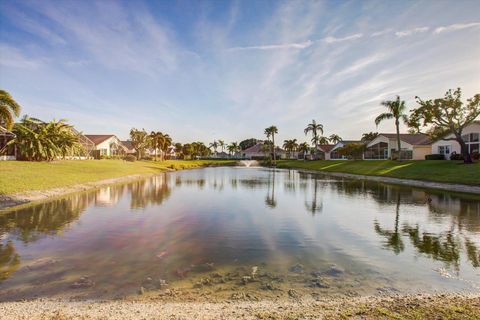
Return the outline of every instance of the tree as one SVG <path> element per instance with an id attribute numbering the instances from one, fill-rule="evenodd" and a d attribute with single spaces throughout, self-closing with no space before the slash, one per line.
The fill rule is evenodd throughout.
<path id="1" fill-rule="evenodd" d="M 19 157 L 29 161 L 41 161 L 45 160 L 50 161 L 60 157 L 64 158 L 68 155 L 81 155 L 83 148 L 79 141 L 79 133 L 74 130 L 72 126 L 67 124 L 63 119 L 58 121 L 54 120 L 47 123 L 37 119 L 26 116 L 20 122 L 15 124 L 13 128 L 13 133 L 17 136 L 8 143 L 15 143 L 18 149 Z"/>
<path id="2" fill-rule="evenodd" d="M 209 148 L 213 148 L 215 156 L 217 154 L 218 142 L 214 140 L 213 143 L 210 143 Z"/>
<path id="3" fill-rule="evenodd" d="M 218 145 L 221 149 L 222 154 L 223 153 L 226 145 L 224 141 L 222 140 L 218 140 Z"/>
<path id="4" fill-rule="evenodd" d="M 227 150 L 228 150 L 230 155 L 235 155 L 240 149 L 240 148 L 237 142 L 232 142 L 231 144 L 227 146 Z"/>
<path id="5" fill-rule="evenodd" d="M 176 143 L 174 144 L 175 150 L 175 152 L 177 156 L 177 158 L 181 158 L 182 157 L 183 159 L 183 147 L 181 143 Z"/>
<path id="6" fill-rule="evenodd" d="M 303 142 L 298 145 L 298 151 L 303 153 L 303 159 L 305 159 L 307 151 L 308 152 L 310 148 L 310 147 L 307 142 Z"/>
<path id="7" fill-rule="evenodd" d="M 152 131 L 149 136 L 150 137 L 149 142 L 150 140 L 150 145 L 154 150 L 155 157 L 155 161 L 157 161 L 157 150 L 160 149 L 164 138 L 162 133 L 160 132 L 156 132 Z"/>
<path id="8" fill-rule="evenodd" d="M 261 149 L 264 154 L 265 159 L 270 159 L 269 153 L 271 152 L 271 147 L 272 143 L 269 141 L 268 141 L 262 145 Z"/>
<path id="9" fill-rule="evenodd" d="M 330 135 L 328 139 L 331 143 L 336 144 L 341 141 L 342 141 L 342 139 L 339 135 L 335 134 L 331 134 L 333 135 Z"/>
<path id="10" fill-rule="evenodd" d="M 284 140 L 283 148 L 287 151 L 288 157 L 289 158 L 291 157 L 291 153 L 295 151 L 298 147 L 297 139 L 292 139 L 290 140 Z"/>
<path id="11" fill-rule="evenodd" d="M 240 149 L 243 150 L 247 149 L 257 144 L 258 140 L 254 138 L 249 138 L 251 139 L 247 139 L 240 142 L 239 145 Z"/>
<path id="12" fill-rule="evenodd" d="M 162 151 L 162 160 L 164 160 L 164 155 L 167 154 L 169 148 L 172 144 L 172 140 L 170 136 L 167 134 L 163 134 L 162 137 L 162 139 L 160 147 Z"/>
<path id="13" fill-rule="evenodd" d="M 357 160 L 362 159 L 364 148 L 365 148 L 363 144 L 358 144 L 352 143 L 346 145 L 341 148 L 338 149 L 338 153 L 341 155 L 345 156 L 349 159 Z"/>
<path id="14" fill-rule="evenodd" d="M 384 101 L 380 104 L 387 108 L 389 112 L 382 113 L 375 119 L 375 123 L 377 127 L 383 121 L 389 119 L 395 119 L 396 132 L 397 138 L 397 149 L 399 156 L 399 160 L 401 157 L 401 152 L 400 129 L 400 119 L 406 124 L 408 124 L 408 117 L 405 112 L 406 110 L 405 101 L 401 100 L 399 96 L 397 96 L 396 100 L 391 100 Z"/>
<path id="15" fill-rule="evenodd" d="M 186 143 L 188 144 L 184 144 L 182 148 L 182 152 L 184 156 L 184 159 L 188 157 L 192 158 L 193 154 L 193 148 L 192 144 Z"/>
<path id="16" fill-rule="evenodd" d="M 266 128 L 264 132 L 268 140 L 271 136 L 272 138 L 272 146 L 273 158 L 274 164 L 276 161 L 276 153 L 275 138 L 275 134 L 278 134 L 278 130 L 276 126 L 273 125 L 267 128 Z"/>
<path id="17" fill-rule="evenodd" d="M 11 130 L 14 124 L 14 117 L 19 117 L 21 111 L 21 107 L 12 97 L 7 91 L 0 90 L 0 125 L 6 127 L 6 129 Z"/>
<path id="18" fill-rule="evenodd" d="M 321 124 L 317 124 L 315 120 L 312 120 L 312 123 L 308 124 L 306 128 L 304 130 L 305 135 L 308 135 L 309 132 L 312 132 L 312 142 L 314 145 L 315 149 L 317 149 L 319 142 L 318 133 L 321 132 L 319 133 L 323 134 L 323 125 Z"/>
<path id="19" fill-rule="evenodd" d="M 460 145 L 462 154 L 464 158 L 464 163 L 472 163 L 472 159 L 465 142 L 462 137 L 463 129 L 474 121 L 480 114 L 480 94 L 475 94 L 472 98 L 468 99 L 465 105 L 461 100 L 461 89 L 458 88 L 454 91 L 451 89 L 447 91 L 444 97 L 432 100 L 423 100 L 417 96 L 416 99 L 420 107 L 412 110 L 409 119 L 409 125 L 415 128 L 426 127 L 430 127 L 430 134 L 432 139 L 437 139 L 457 141 Z M 454 138 L 446 138 L 442 136 L 447 132 L 453 134 Z"/>
<path id="20" fill-rule="evenodd" d="M 374 140 L 378 135 L 378 132 L 368 132 L 370 133 L 366 133 L 362 134 L 361 142 L 367 143 Z"/>
<path id="21" fill-rule="evenodd" d="M 130 131 L 131 142 L 133 147 L 137 152 L 137 155 L 138 159 L 142 159 L 145 149 L 149 146 L 150 142 L 149 139 L 150 139 L 148 134 L 147 133 L 144 129 L 140 130 L 138 130 L 134 128 L 133 127 Z"/>

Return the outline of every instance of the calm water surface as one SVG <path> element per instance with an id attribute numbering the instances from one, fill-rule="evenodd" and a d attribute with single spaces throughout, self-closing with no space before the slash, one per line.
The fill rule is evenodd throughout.
<path id="1" fill-rule="evenodd" d="M 334 178 L 294 171 L 253 168 L 208 168 L 164 174 L 146 180 L 71 196 L 22 209 L 0 213 L 0 300 L 40 297 L 115 298 L 137 293 L 142 286 L 147 291 L 163 290 L 167 287 L 227 296 L 240 290 L 250 290 L 262 295 L 284 296 L 290 287 L 309 294 L 327 294 L 354 295 L 399 292 L 403 293 L 440 291 L 459 292 L 477 292 L 480 288 L 480 197 L 471 195 L 459 195 L 377 183 Z"/>

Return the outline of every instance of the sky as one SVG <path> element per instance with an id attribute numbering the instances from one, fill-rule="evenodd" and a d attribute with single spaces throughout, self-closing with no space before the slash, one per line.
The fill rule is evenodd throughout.
<path id="1" fill-rule="evenodd" d="M 169 133 L 176 142 L 224 140 L 228 143 L 252 137 L 263 138 L 263 129 L 273 124 L 278 127 L 277 141 L 295 138 L 301 142 L 310 140 L 302 133 L 305 126 L 313 119 L 324 125 L 325 135 L 337 134 L 346 140 L 358 140 L 365 131 L 394 132 L 393 121 L 384 122 L 377 129 L 373 119 L 385 110 L 379 102 L 401 96 L 409 108 L 416 107 L 415 95 L 424 99 L 442 97 L 447 89 L 461 87 L 466 99 L 480 92 L 480 1 L 253 1 L 63 1 L 23 1 L 1 0 L 0 5 L 0 88 L 9 92 L 23 107 L 22 113 L 45 120 L 66 119 L 85 134 L 115 134 L 124 140 L 132 127 Z"/>

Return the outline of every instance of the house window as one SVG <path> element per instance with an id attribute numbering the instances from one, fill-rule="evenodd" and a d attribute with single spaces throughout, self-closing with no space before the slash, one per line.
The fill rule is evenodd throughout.
<path id="1" fill-rule="evenodd" d="M 480 134 L 478 133 L 473 133 L 471 134 L 470 135 L 470 142 L 479 142 L 479 138 Z"/>
<path id="2" fill-rule="evenodd" d="M 107 155 L 107 149 L 103 148 L 101 149 L 100 150 L 100 155 L 105 155 L 103 156 Z"/>
<path id="3" fill-rule="evenodd" d="M 438 149 L 438 153 L 444 155 L 444 156 L 448 156 L 450 153 L 450 145 L 446 145 L 444 146 L 439 146 Z"/>

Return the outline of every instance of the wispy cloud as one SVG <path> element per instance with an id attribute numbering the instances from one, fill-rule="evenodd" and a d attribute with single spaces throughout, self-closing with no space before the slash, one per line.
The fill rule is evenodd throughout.
<path id="1" fill-rule="evenodd" d="M 395 35 L 400 38 L 411 36 L 416 34 L 421 33 L 427 32 L 430 28 L 428 27 L 419 27 L 417 28 L 412 29 L 408 30 L 400 31 L 395 32 Z"/>
<path id="2" fill-rule="evenodd" d="M 460 30 L 469 28 L 473 28 L 480 27 L 480 22 L 473 22 L 475 23 L 459 24 L 453 24 L 446 26 L 437 27 L 434 31 L 435 34 L 438 34 L 444 32 Z"/>
<path id="3" fill-rule="evenodd" d="M 363 37 L 363 35 L 364 34 L 358 33 L 354 34 L 349 36 L 337 38 L 338 37 L 329 36 L 321 40 L 324 41 L 327 43 L 335 43 L 349 41 L 359 39 Z"/>
<path id="4" fill-rule="evenodd" d="M 227 49 L 230 51 L 253 50 L 267 50 L 288 49 L 304 49 L 310 47 L 314 42 L 310 40 L 308 40 L 303 42 L 297 43 L 276 44 L 268 45 L 249 46 L 239 47 L 234 47 Z"/>
<path id="5" fill-rule="evenodd" d="M 369 36 L 373 37 L 376 37 L 384 35 L 392 32 L 392 29 L 390 28 L 380 31 L 374 32 Z"/>

